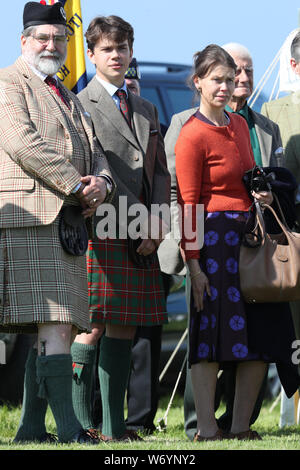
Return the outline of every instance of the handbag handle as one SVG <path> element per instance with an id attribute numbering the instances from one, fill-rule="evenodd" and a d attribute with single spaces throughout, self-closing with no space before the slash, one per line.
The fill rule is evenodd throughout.
<path id="1" fill-rule="evenodd" d="M 282 222 L 276 213 L 276 212 L 270 205 L 266 204 L 262 206 L 266 209 L 270 210 L 278 224 L 281 228 L 284 233 L 286 234 L 287 232 L 291 234 L 293 234 L 293 233 L 286 223 L 284 218 L 284 222 Z M 261 209 L 259 202 L 255 199 L 255 204 L 257 212 L 257 217 L 262 233 L 264 239 L 266 234 L 265 230 L 265 226 L 264 221 L 262 214 Z"/>
<path id="2" fill-rule="evenodd" d="M 257 199 L 254 199 L 254 203 L 256 208 L 256 220 L 260 230 L 262 238 L 262 243 L 264 242 L 266 235 L 265 224 L 262 213 L 260 204 Z"/>
<path id="3" fill-rule="evenodd" d="M 288 226 L 288 224 L 287 223 L 283 212 L 278 198 L 276 194 L 274 193 L 272 193 L 278 207 L 280 214 L 282 218 L 282 220 L 284 223 L 287 228 Z"/>

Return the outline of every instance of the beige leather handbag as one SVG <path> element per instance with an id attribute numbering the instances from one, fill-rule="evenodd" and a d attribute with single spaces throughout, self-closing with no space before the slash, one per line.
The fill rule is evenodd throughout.
<path id="1" fill-rule="evenodd" d="M 284 221 L 282 222 L 272 207 L 264 204 L 265 210 L 270 210 L 283 231 L 278 235 L 274 235 L 266 233 L 264 221 L 259 203 L 255 201 L 256 211 L 256 223 L 253 232 L 246 237 L 241 246 L 239 263 L 240 283 L 241 291 L 245 301 L 249 303 L 282 302 L 286 302 L 300 299 L 300 234 L 291 230 Z M 257 242 L 261 235 L 261 244 Z"/>

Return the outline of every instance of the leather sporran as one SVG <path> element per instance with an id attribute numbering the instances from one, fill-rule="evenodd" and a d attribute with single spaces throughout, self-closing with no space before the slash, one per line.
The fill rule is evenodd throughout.
<path id="1" fill-rule="evenodd" d="M 88 241 L 89 237 L 84 217 L 82 215 L 82 208 L 79 206 L 63 206 L 60 212 L 59 229 L 59 235 L 62 247 L 69 254 L 75 256 L 82 256 L 86 253 L 88 246 Z"/>
<path id="2" fill-rule="evenodd" d="M 287 225 L 284 219 L 280 219 L 272 207 L 268 205 L 264 205 L 265 210 L 270 210 L 281 229 L 281 233 L 274 235 L 266 233 L 264 220 L 259 203 L 255 201 L 256 211 L 256 223 L 252 233 L 245 233 L 240 249 L 239 270 L 241 291 L 246 303 L 287 302 L 300 299 L 300 234 L 291 230 Z"/>

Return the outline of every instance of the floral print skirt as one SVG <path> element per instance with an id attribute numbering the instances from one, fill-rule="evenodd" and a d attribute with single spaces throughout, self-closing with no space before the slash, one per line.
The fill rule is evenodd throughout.
<path id="1" fill-rule="evenodd" d="M 205 294 L 203 311 L 196 312 L 191 291 L 191 311 L 189 336 L 190 340 L 189 349 L 189 360 L 190 364 L 196 363 L 202 360 L 221 362 L 261 359 L 258 354 L 249 351 L 247 328 L 247 318 L 244 302 L 240 291 L 239 270 L 239 255 L 241 238 L 248 215 L 248 212 L 228 212 L 205 213 L 204 244 L 200 254 L 200 266 L 208 278 L 211 292 L 211 296 Z"/>

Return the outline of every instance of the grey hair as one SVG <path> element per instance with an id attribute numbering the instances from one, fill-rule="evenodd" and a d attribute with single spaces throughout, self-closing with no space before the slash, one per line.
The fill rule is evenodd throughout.
<path id="1" fill-rule="evenodd" d="M 36 30 L 37 26 L 30 26 L 23 30 L 22 34 L 24 37 L 28 37 L 32 35 L 32 33 Z"/>
<path id="2" fill-rule="evenodd" d="M 291 44 L 291 57 L 298 63 L 300 60 L 300 30 L 295 36 Z"/>
<path id="3" fill-rule="evenodd" d="M 32 35 L 36 30 L 38 26 L 37 25 L 35 26 L 30 26 L 23 30 L 22 34 L 25 38 L 26 37 L 32 36 Z M 65 27 L 65 34 L 67 34 L 67 27 Z"/>
<path id="4" fill-rule="evenodd" d="M 222 46 L 222 48 L 226 50 L 229 54 L 232 53 L 230 52 L 238 54 L 241 57 L 251 59 L 252 62 L 252 58 L 249 50 L 244 46 L 238 43 L 232 42 L 233 43 L 228 43 Z"/>

